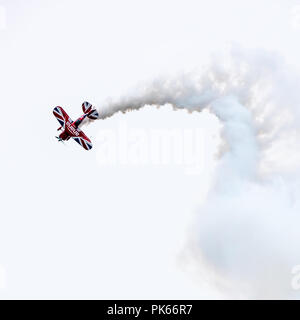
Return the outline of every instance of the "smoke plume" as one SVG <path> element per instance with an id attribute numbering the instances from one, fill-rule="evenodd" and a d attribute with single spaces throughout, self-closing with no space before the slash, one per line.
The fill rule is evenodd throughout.
<path id="1" fill-rule="evenodd" d="M 255 51 L 246 53 L 236 49 L 222 57 L 212 57 L 210 65 L 203 68 L 171 77 L 163 77 L 142 85 L 118 99 L 106 101 L 99 110 L 102 120 L 118 112 L 126 112 L 139 109 L 147 105 L 161 106 L 169 103 L 175 108 L 185 109 L 191 112 L 207 109 L 218 117 L 222 124 L 222 135 L 226 148 L 219 160 L 215 182 L 205 202 L 201 207 L 189 244 L 189 250 L 192 254 L 191 263 L 199 264 L 199 270 L 203 261 L 223 279 L 230 283 L 230 289 L 247 297 L 271 298 L 294 297 L 299 293 L 291 288 L 292 275 L 291 271 L 294 266 L 300 263 L 300 236 L 299 165 L 300 146 L 299 142 L 299 104 L 300 100 L 299 77 L 275 54 Z"/>

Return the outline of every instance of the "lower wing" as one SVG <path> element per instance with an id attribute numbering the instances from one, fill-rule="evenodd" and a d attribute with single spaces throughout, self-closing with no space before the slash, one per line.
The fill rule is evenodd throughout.
<path id="1" fill-rule="evenodd" d="M 81 131 L 78 133 L 81 135 L 77 136 L 73 136 L 72 138 L 80 145 L 86 150 L 91 150 L 93 146 L 92 147 L 92 143 L 90 139 Z"/>

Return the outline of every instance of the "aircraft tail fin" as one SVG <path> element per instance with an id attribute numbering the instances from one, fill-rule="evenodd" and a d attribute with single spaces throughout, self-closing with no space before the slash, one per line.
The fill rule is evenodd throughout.
<path id="1" fill-rule="evenodd" d="M 88 102 L 86 100 L 84 103 L 83 101 L 82 108 L 83 112 L 86 114 L 87 114 L 91 111 L 93 107 L 91 106 L 93 105 Z"/>
<path id="2" fill-rule="evenodd" d="M 82 105 L 83 112 L 86 114 L 89 119 L 94 120 L 95 120 L 99 118 L 99 114 L 97 110 L 88 102 L 85 101 Z"/>

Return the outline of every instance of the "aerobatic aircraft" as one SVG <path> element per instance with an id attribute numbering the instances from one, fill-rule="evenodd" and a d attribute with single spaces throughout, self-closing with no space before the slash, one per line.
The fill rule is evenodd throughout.
<path id="1" fill-rule="evenodd" d="M 72 121 L 71 119 L 62 107 L 58 106 L 54 108 L 53 113 L 56 118 L 61 126 L 56 130 L 63 130 L 63 132 L 57 137 L 58 141 L 68 141 L 71 137 L 86 150 L 92 149 L 92 144 L 90 139 L 81 131 L 80 126 L 85 118 L 90 118 L 88 119 L 94 120 L 98 119 L 99 115 L 97 110 L 88 102 L 83 102 L 82 107 L 84 114 L 79 118 L 75 121 Z"/>

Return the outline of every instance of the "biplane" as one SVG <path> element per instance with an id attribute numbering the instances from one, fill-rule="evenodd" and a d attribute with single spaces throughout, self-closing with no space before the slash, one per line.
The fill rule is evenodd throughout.
<path id="1" fill-rule="evenodd" d="M 84 114 L 79 118 L 75 121 L 72 120 L 64 110 L 62 107 L 58 106 L 54 108 L 53 113 L 56 118 L 60 124 L 60 128 L 57 129 L 58 131 L 63 130 L 63 132 L 57 137 L 58 141 L 67 141 L 71 138 L 77 142 L 81 146 L 86 150 L 92 149 L 92 143 L 90 139 L 86 136 L 80 128 L 81 125 L 86 118 L 93 120 L 98 119 L 99 115 L 97 110 L 88 102 L 83 102 L 82 107 Z"/>

